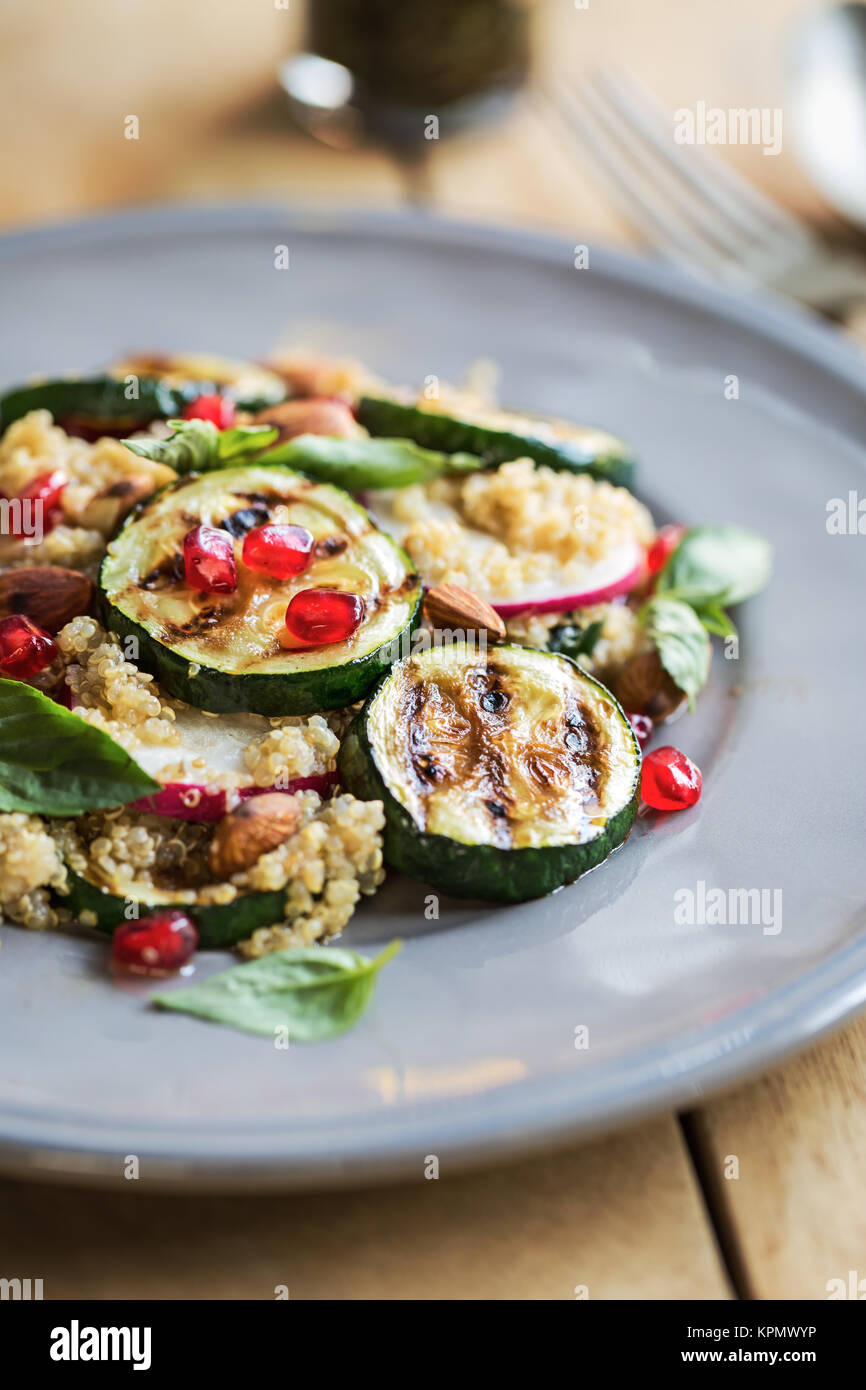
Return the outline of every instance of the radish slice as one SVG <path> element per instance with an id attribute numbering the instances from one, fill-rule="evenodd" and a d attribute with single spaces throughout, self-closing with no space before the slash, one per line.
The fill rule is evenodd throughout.
<path id="1" fill-rule="evenodd" d="M 249 774 L 244 762 L 244 752 L 253 739 L 267 733 L 272 726 L 266 717 L 249 714 L 228 714 L 210 715 L 192 708 L 177 708 L 174 725 L 180 734 L 180 743 L 171 745 L 139 745 L 132 754 L 141 768 L 157 781 L 162 781 L 161 770 L 181 766 L 181 777 L 165 782 L 161 791 L 130 804 L 132 809 L 178 819 L 203 822 L 218 821 L 242 800 L 276 790 L 289 793 L 309 789 L 325 796 L 337 782 L 335 770 L 292 779 L 283 787 L 262 787 L 251 784 L 225 788 L 213 785 L 222 774 L 239 774 L 248 780 Z M 70 697 L 70 708 L 76 708 Z"/>
<path id="2" fill-rule="evenodd" d="M 204 822 L 217 822 L 240 802 L 265 793 L 279 790 L 289 794 L 303 790 L 312 790 L 324 797 L 336 783 L 337 775 L 335 771 L 290 780 L 284 788 L 249 786 L 229 790 L 209 787 L 189 782 L 168 782 L 160 792 L 131 803 L 131 809 L 177 819 Z"/>
<path id="3" fill-rule="evenodd" d="M 570 579 L 565 586 L 560 578 L 551 578 L 527 585 L 518 594 L 484 594 L 494 608 L 503 618 L 549 612 L 564 612 L 605 602 L 629 592 L 640 580 L 644 571 L 644 549 L 635 536 L 615 545 L 600 561 L 587 566 L 579 581 Z M 365 504 L 379 525 L 399 543 L 403 542 L 410 524 L 395 517 L 391 503 L 391 492 L 366 493 Z M 494 536 L 462 525 L 465 538 L 479 558 L 497 542 Z M 439 520 L 458 520 L 457 513 L 445 503 L 431 502 L 429 508 L 430 517 Z"/>

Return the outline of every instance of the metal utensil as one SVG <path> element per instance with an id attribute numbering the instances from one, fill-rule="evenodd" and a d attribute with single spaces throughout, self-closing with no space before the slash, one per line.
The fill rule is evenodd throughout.
<path id="1" fill-rule="evenodd" d="M 830 252 L 813 232 L 702 147 L 675 143 L 672 117 L 629 73 L 606 71 L 584 80 L 577 90 L 560 80 L 536 94 L 545 111 L 567 130 L 574 148 L 602 182 L 622 212 L 661 256 L 684 264 L 705 278 L 720 279 L 743 286 L 759 285 L 797 299 L 821 311 L 842 314 L 854 304 L 866 301 L 866 263 Z"/>

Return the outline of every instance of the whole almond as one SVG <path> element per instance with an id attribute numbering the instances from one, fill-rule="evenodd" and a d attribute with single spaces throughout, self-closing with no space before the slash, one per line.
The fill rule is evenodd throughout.
<path id="1" fill-rule="evenodd" d="M 68 622 L 89 610 L 93 597 L 94 586 L 91 579 L 76 570 L 52 566 L 13 568 L 0 574 L 0 618 L 20 613 L 51 633 L 56 633 Z"/>
<path id="2" fill-rule="evenodd" d="M 348 406 L 343 402 L 330 398 L 313 398 L 287 401 L 266 409 L 253 416 L 253 423 L 259 425 L 270 425 L 279 429 L 279 443 L 303 434 L 313 434 L 337 437 L 352 437 L 360 434 L 361 430 Z"/>
<path id="3" fill-rule="evenodd" d="M 297 798 L 289 793 L 275 792 L 252 797 L 222 819 L 218 824 L 209 848 L 208 859 L 210 869 L 214 876 L 221 880 L 250 867 L 262 855 L 277 847 L 297 830 L 300 822 L 301 807 Z"/>
<path id="4" fill-rule="evenodd" d="M 626 711 L 646 714 L 659 721 L 666 720 L 680 709 L 687 697 L 666 672 L 655 649 L 651 649 L 631 657 L 620 669 L 611 683 L 611 690 Z"/>
<path id="5" fill-rule="evenodd" d="M 446 583 L 429 588 L 424 597 L 424 615 L 433 628 L 465 631 L 484 632 L 490 640 L 501 641 L 506 637 L 506 630 L 504 621 L 490 604 L 470 590 L 454 584 Z"/>

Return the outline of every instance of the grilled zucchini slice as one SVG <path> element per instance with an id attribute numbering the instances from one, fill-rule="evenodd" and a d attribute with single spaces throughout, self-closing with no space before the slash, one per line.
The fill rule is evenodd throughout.
<path id="1" fill-rule="evenodd" d="M 130 517 L 108 549 L 99 580 L 106 625 L 121 637 L 138 639 L 137 664 L 154 674 L 168 693 L 201 709 L 278 715 L 310 713 L 351 704 L 362 698 L 401 651 L 418 619 L 422 581 L 405 554 L 346 493 L 278 466 L 250 466 L 187 475 L 170 484 Z M 326 586 L 359 594 L 366 607 L 361 627 L 346 642 L 311 648 L 291 646 L 284 622 L 287 605 L 297 591 Z M 242 540 L 248 529 L 275 521 L 306 527 L 315 536 L 315 558 L 301 574 L 283 582 L 246 568 L 241 559 Z M 201 593 L 186 585 L 182 557 L 183 536 L 198 524 L 222 528 L 235 539 L 239 585 L 233 594 Z"/>
<path id="2" fill-rule="evenodd" d="M 600 429 L 560 420 L 520 415 L 502 411 L 494 416 L 488 413 L 481 419 L 462 418 L 391 399 L 368 397 L 360 398 L 357 409 L 357 419 L 372 435 L 410 439 L 427 449 L 449 454 L 462 453 L 479 457 L 484 466 L 496 466 L 515 459 L 527 457 L 554 469 L 588 473 L 598 479 L 630 488 L 634 480 L 634 459 L 624 442 Z"/>
<path id="3" fill-rule="evenodd" d="M 634 731 L 613 695 L 568 657 L 509 644 L 486 650 L 461 642 L 416 653 L 396 664 L 370 696 L 340 749 L 339 768 L 343 784 L 359 798 L 383 800 L 386 812 L 385 858 L 392 866 L 454 895 L 498 901 L 519 901 L 547 894 L 603 861 L 628 835 L 638 804 L 641 757 Z"/>

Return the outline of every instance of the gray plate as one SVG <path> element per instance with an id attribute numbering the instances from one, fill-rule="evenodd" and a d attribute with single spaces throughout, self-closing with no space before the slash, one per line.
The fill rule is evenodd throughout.
<path id="1" fill-rule="evenodd" d="M 355 1032 L 328 1044 L 277 1051 L 268 1041 L 147 1009 L 142 988 L 120 989 L 107 981 L 102 943 L 4 928 L 0 967 L 0 1162 L 7 1171 L 94 1181 L 118 1177 L 125 1154 L 137 1154 L 150 1181 L 283 1186 L 352 1184 L 422 1171 L 426 1154 L 438 1154 L 443 1171 L 584 1135 L 662 1107 L 692 1103 L 840 1024 L 866 1001 L 863 865 L 864 536 L 827 534 L 827 501 L 864 487 L 865 366 L 834 336 L 791 309 L 735 300 L 652 265 L 591 251 L 591 269 L 575 270 L 572 246 L 536 237 L 401 216 L 292 214 L 275 208 L 157 210 L 9 238 L 0 247 L 4 316 L 0 380 L 12 383 L 32 372 L 91 368 L 136 345 L 259 355 L 279 338 L 359 356 L 394 380 L 455 379 L 475 357 L 493 357 L 502 365 L 505 401 L 599 423 L 635 443 L 645 494 L 659 516 L 744 522 L 771 537 L 778 557 L 771 590 L 742 611 L 740 659 L 717 658 L 699 710 L 670 733 L 704 768 L 705 794 L 695 811 L 639 825 L 622 851 L 582 882 L 546 900 L 503 910 L 443 901 L 438 921 L 424 918 L 425 886 L 396 880 L 353 920 L 347 942 L 373 950 L 398 933 L 407 946 L 382 977 L 373 1008 Z M 710 888 L 780 891 L 782 923 L 677 924 L 674 895 L 703 881 Z M 273 269 L 278 245 L 290 247 L 290 270 Z M 215 955 L 200 965 L 202 975 L 228 963 Z M 728 377 L 738 377 L 739 399 L 725 397 Z M 589 1047 L 574 1046 L 578 1028 L 588 1029 Z"/>

